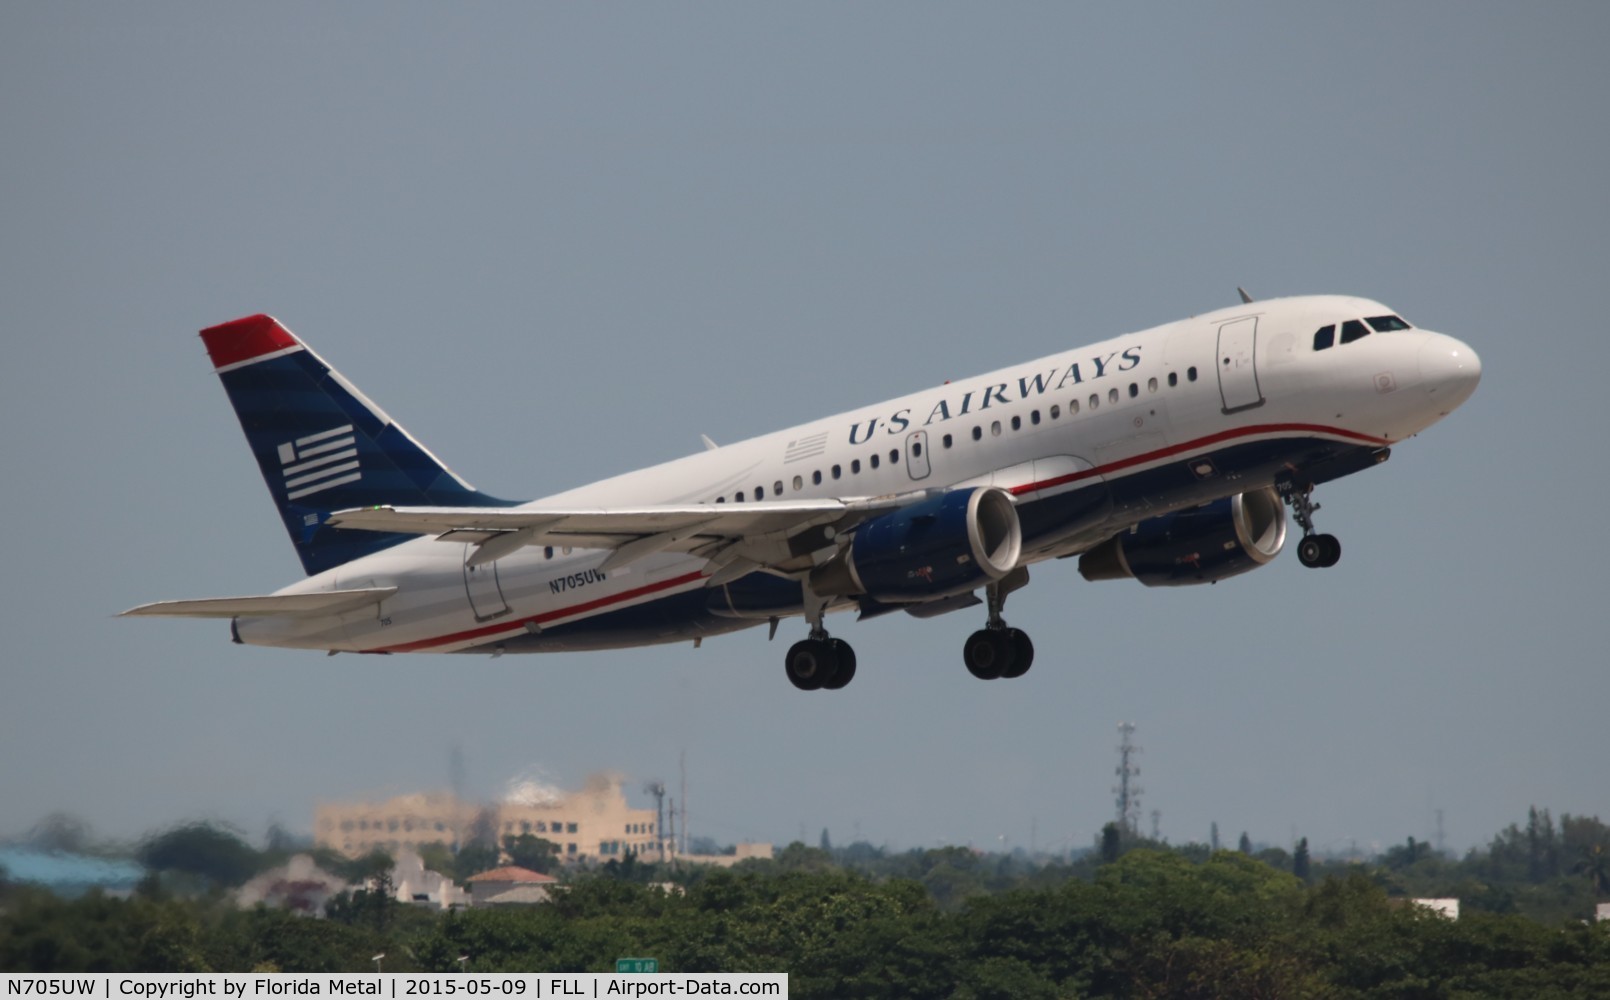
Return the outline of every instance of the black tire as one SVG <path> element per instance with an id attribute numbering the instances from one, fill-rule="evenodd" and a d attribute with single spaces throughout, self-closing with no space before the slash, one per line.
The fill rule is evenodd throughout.
<path id="1" fill-rule="evenodd" d="M 972 634 L 964 645 L 964 661 L 968 670 L 973 676 L 982 680 L 999 679 L 1011 665 L 1013 647 L 1004 630 L 983 629 Z"/>
<path id="2" fill-rule="evenodd" d="M 852 646 L 845 641 L 837 638 L 830 638 L 828 643 L 836 660 L 836 669 L 831 677 L 821 685 L 824 690 L 839 690 L 848 685 L 855 675 L 856 669 L 856 656 Z"/>
<path id="3" fill-rule="evenodd" d="M 837 655 L 827 640 L 805 639 L 792 645 L 785 659 L 785 671 L 791 683 L 800 690 L 817 690 L 833 679 L 837 670 Z"/>
<path id="4" fill-rule="evenodd" d="M 1341 546 L 1339 540 L 1334 536 L 1329 534 L 1317 536 L 1322 543 L 1324 548 L 1322 559 L 1319 565 L 1323 567 L 1330 567 L 1337 564 L 1341 555 Z"/>
<path id="5" fill-rule="evenodd" d="M 1011 645 L 1011 654 L 1009 666 L 1000 673 L 1002 678 L 1011 679 L 1023 676 L 1031 668 L 1034 658 L 1034 647 L 1028 635 L 1020 629 L 1008 628 L 1005 633 Z"/>
<path id="6" fill-rule="evenodd" d="M 1300 563 L 1304 566 L 1310 568 L 1317 568 L 1326 565 L 1324 559 L 1328 549 L 1323 539 L 1329 536 L 1315 535 L 1309 535 L 1303 537 L 1298 544 L 1297 552 Z"/>

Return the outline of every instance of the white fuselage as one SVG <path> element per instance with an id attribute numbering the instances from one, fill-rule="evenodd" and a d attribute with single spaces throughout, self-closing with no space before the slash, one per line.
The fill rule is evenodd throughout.
<path id="1" fill-rule="evenodd" d="M 1480 368 L 1473 352 L 1456 339 L 1416 328 L 1382 332 L 1316 351 L 1314 335 L 1323 326 L 1391 314 L 1381 303 L 1336 295 L 1255 302 L 1095 343 L 582 486 L 526 505 L 533 508 L 705 503 L 750 504 L 786 499 L 871 497 L 988 484 L 1008 490 L 1026 519 L 1022 563 L 1078 553 L 1147 517 L 1269 485 L 1287 453 L 1382 447 L 1416 434 L 1449 413 L 1473 391 Z M 469 545 L 424 536 L 310 577 L 279 593 L 395 586 L 397 592 L 379 605 L 332 617 L 240 619 L 236 635 L 248 643 L 361 652 L 489 650 L 519 640 L 522 648 L 575 648 L 691 639 L 757 623 L 789 608 L 746 615 L 731 608 L 688 616 L 687 607 L 714 608 L 705 560 L 691 554 L 659 553 L 604 572 L 608 550 L 525 548 L 476 569 L 466 568 Z M 1176 489 L 1165 471 L 1202 457 L 1217 463 L 1213 480 Z M 1101 504 L 1074 504 L 1080 491 L 1105 491 Z M 631 634 L 610 635 L 633 609 Z"/>

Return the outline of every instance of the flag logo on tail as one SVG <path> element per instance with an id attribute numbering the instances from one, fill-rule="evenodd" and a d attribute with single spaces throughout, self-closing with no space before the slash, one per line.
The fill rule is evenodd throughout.
<path id="1" fill-rule="evenodd" d="M 294 500 L 338 486 L 359 481 L 362 477 L 359 468 L 353 425 L 349 424 L 280 444 L 278 450 L 288 500 Z"/>

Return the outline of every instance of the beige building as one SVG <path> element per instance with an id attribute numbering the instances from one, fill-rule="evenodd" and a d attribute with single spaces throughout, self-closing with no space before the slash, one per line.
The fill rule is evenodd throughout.
<path id="1" fill-rule="evenodd" d="M 530 834 L 557 844 L 561 859 L 566 862 L 607 862 L 634 853 L 645 860 L 659 860 L 661 847 L 655 810 L 630 808 L 622 791 L 623 778 L 613 774 L 590 775 L 583 790 L 572 792 L 550 791 L 540 796 L 511 797 L 486 807 L 464 802 L 449 793 L 407 794 L 381 802 L 325 803 L 315 808 L 315 843 L 357 858 L 378 849 L 394 854 L 439 842 L 451 848 L 490 833 L 500 845 L 505 837 Z"/>

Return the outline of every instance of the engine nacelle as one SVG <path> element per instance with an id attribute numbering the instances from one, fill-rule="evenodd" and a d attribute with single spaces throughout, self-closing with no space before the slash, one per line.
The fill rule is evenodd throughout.
<path id="1" fill-rule="evenodd" d="M 989 581 L 1002 578 L 1016 568 L 1022 547 L 1022 529 L 1011 497 L 1000 489 L 988 487 L 944 492 L 862 523 L 844 553 L 811 573 L 810 588 L 820 595 L 864 595 L 888 603 L 920 602 L 967 592 Z"/>
<path id="2" fill-rule="evenodd" d="M 1133 578 L 1148 586 L 1175 586 L 1215 582 L 1247 572 L 1268 563 L 1282 551 L 1286 536 L 1286 520 L 1282 501 L 1276 490 L 1265 488 L 1148 520 L 1082 554 L 1079 564 L 1080 573 L 1089 581 Z"/>

